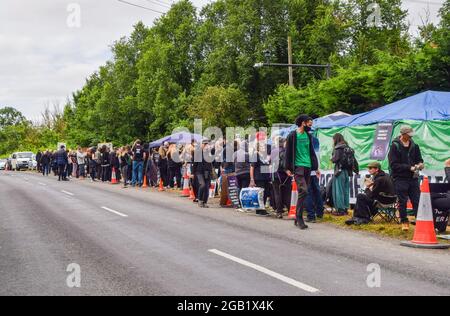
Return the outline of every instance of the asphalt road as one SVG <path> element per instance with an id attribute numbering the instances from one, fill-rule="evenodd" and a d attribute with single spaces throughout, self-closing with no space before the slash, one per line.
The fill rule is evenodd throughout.
<path id="1" fill-rule="evenodd" d="M 295 228 L 292 221 L 263 218 L 226 209 L 199 209 L 191 201 L 174 194 L 128 188 L 84 181 L 57 182 L 55 178 L 29 173 L 0 172 L 0 295 L 197 295 L 216 296 L 353 295 L 450 295 L 450 251 L 420 250 L 401 247 L 398 241 L 341 229 L 325 224 L 311 224 L 309 230 L 301 231 Z M 368 264 L 378 264 L 381 269 L 379 287 L 368 287 L 367 279 L 373 270 L 368 272 Z M 67 272 L 68 265 L 75 263 L 80 267 L 80 287 L 69 288 L 67 281 L 73 270 Z"/>

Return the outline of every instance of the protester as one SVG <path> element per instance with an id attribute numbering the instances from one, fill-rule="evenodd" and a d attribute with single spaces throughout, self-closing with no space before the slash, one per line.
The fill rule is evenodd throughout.
<path id="1" fill-rule="evenodd" d="M 72 173 L 73 169 L 71 153 L 69 149 L 66 150 L 67 157 L 67 159 L 68 157 L 66 166 L 65 171 L 67 178 L 71 178 L 72 177 Z"/>
<path id="2" fill-rule="evenodd" d="M 356 224 L 357 225 L 368 224 L 372 216 L 376 215 L 378 212 L 378 205 L 376 202 L 386 205 L 392 204 L 396 202 L 397 198 L 395 194 L 395 189 L 391 177 L 383 171 L 379 162 L 373 162 L 368 165 L 369 173 L 371 177 L 366 180 L 366 188 L 365 193 L 358 194 L 355 208 L 353 218 L 345 223 L 348 225 Z"/>
<path id="3" fill-rule="evenodd" d="M 409 221 L 407 215 L 407 204 L 409 198 L 411 201 L 413 206 L 414 216 L 417 216 L 420 197 L 419 172 L 424 169 L 424 163 L 419 146 L 413 141 L 414 131 L 410 126 L 405 125 L 400 128 L 400 136 L 394 139 L 391 145 L 389 155 L 389 161 L 390 173 L 394 181 L 396 191 L 399 201 L 399 208 L 403 232 L 409 230 Z"/>
<path id="4" fill-rule="evenodd" d="M 298 190 L 298 198 L 296 210 L 296 216 L 295 225 L 303 230 L 308 228 L 304 221 L 303 216 L 306 198 L 308 194 L 308 186 L 310 182 L 311 170 L 318 170 L 318 160 L 314 149 L 312 136 L 308 133 L 311 131 L 313 122 L 312 118 L 306 115 L 300 115 L 296 120 L 297 130 L 290 133 L 287 138 L 286 151 L 285 166 L 288 176 L 294 176 Z"/>
<path id="5" fill-rule="evenodd" d="M 283 218 L 284 207 L 289 209 L 290 205 L 291 191 L 292 186 L 291 182 L 291 178 L 287 176 L 286 171 L 285 165 L 286 145 L 286 139 L 280 139 L 277 141 L 279 145 L 278 148 L 273 149 L 271 155 L 272 159 L 271 159 L 273 167 L 272 183 L 274 203 L 274 207 L 276 211 L 278 220 Z"/>
<path id="6" fill-rule="evenodd" d="M 111 171 L 111 176 L 113 171 L 115 174 L 116 179 L 119 183 L 121 180 L 122 175 L 121 173 L 120 162 L 117 150 L 116 149 L 114 147 L 110 154 L 110 161 L 111 167 L 110 165 Z"/>
<path id="7" fill-rule="evenodd" d="M 47 149 L 43 155 L 42 153 L 40 160 L 40 164 L 43 176 L 48 176 L 50 171 L 50 159 L 51 161 L 50 154 L 50 153 Z"/>
<path id="8" fill-rule="evenodd" d="M 306 203 L 307 217 L 306 222 L 316 223 L 316 219 L 322 219 L 324 212 L 324 202 L 322 196 L 321 188 L 319 183 L 321 174 L 319 170 L 311 170 L 311 179 L 310 184 L 308 190 L 308 195 L 306 199 Z M 314 148 L 318 157 L 319 150 L 319 140 L 313 136 L 312 136 Z"/>
<path id="9" fill-rule="evenodd" d="M 41 163 L 41 159 L 43 155 L 40 150 L 37 153 L 35 158 L 37 163 L 37 172 L 42 172 Z"/>
<path id="10" fill-rule="evenodd" d="M 134 187 L 137 185 L 142 188 L 143 182 L 143 173 L 144 155 L 144 151 L 142 146 L 142 142 L 140 140 L 136 140 L 132 148 L 132 187 Z"/>
<path id="11" fill-rule="evenodd" d="M 239 196 L 242 189 L 250 187 L 250 157 L 248 152 L 249 148 L 248 143 L 244 141 L 239 143 L 238 150 L 234 154 L 233 161 L 234 159 L 235 170 L 237 181 L 238 186 L 238 190 Z"/>
<path id="12" fill-rule="evenodd" d="M 265 141 L 265 136 L 261 136 L 257 136 L 256 150 L 255 157 L 250 161 L 256 161 L 251 163 L 250 172 L 250 187 L 258 187 L 264 189 L 264 195 L 263 199 L 265 208 L 267 200 L 270 195 L 271 184 L 270 161 L 270 153 L 268 153 L 267 147 Z M 265 210 L 256 210 L 256 214 L 260 216 L 269 216 L 269 213 Z"/>
<path id="13" fill-rule="evenodd" d="M 348 210 L 350 206 L 350 181 L 349 177 L 352 175 L 353 165 L 350 161 L 354 160 L 354 156 L 353 151 L 345 140 L 342 134 L 338 133 L 333 136 L 333 152 L 331 160 L 334 164 L 334 176 L 332 182 L 332 188 L 333 202 L 338 216 L 343 216 L 348 214 Z"/>
<path id="14" fill-rule="evenodd" d="M 101 181 L 103 182 L 107 182 L 109 179 L 108 173 L 110 166 L 110 154 L 107 146 L 105 145 L 103 145 L 100 151 L 100 155 L 101 173 Z"/>
<path id="15" fill-rule="evenodd" d="M 128 170 L 131 166 L 131 158 L 129 154 L 129 152 L 130 148 L 127 146 L 123 146 L 119 154 L 120 160 L 120 165 L 123 181 L 123 187 L 126 188 L 128 187 Z"/>
<path id="16" fill-rule="evenodd" d="M 68 181 L 66 171 L 68 163 L 68 157 L 67 152 L 64 145 L 61 145 L 60 150 L 58 150 L 55 154 L 55 161 L 58 168 L 58 181 Z"/>
<path id="17" fill-rule="evenodd" d="M 165 142 L 159 149 L 159 165 L 158 165 L 160 173 L 160 178 L 163 184 L 163 187 L 168 188 L 169 188 L 170 182 L 169 184 L 168 167 L 168 163 L 167 152 L 169 147 L 169 143 Z"/>
<path id="18" fill-rule="evenodd" d="M 159 160 L 160 160 L 158 151 L 156 148 L 152 148 L 151 151 L 152 166 L 151 169 L 150 182 L 152 186 L 157 187 L 158 185 L 159 164 Z"/>
<path id="19" fill-rule="evenodd" d="M 77 154 L 75 151 L 70 151 L 70 155 L 69 157 L 71 166 L 71 170 L 70 177 L 73 178 L 75 177 L 76 179 L 78 172 Z"/>
<path id="20" fill-rule="evenodd" d="M 209 208 L 208 204 L 207 206 L 209 195 L 209 188 L 211 183 L 212 167 L 213 169 L 212 162 L 213 159 L 208 155 L 209 145 L 209 140 L 204 140 L 200 148 L 197 148 L 197 150 L 202 151 L 197 153 L 196 157 L 200 157 L 200 153 L 202 158 L 200 162 L 194 160 L 193 167 L 193 175 L 198 184 L 198 199 L 199 207 L 204 208 Z"/>
<path id="21" fill-rule="evenodd" d="M 175 189 L 175 183 L 176 181 L 177 189 L 182 189 L 182 180 L 181 169 L 182 165 L 179 152 L 178 153 L 177 145 L 175 144 L 170 144 L 169 148 L 167 152 L 168 169 L 169 175 L 169 185 L 171 189 Z"/>
<path id="22" fill-rule="evenodd" d="M 96 181 L 97 167 L 97 160 L 98 160 L 97 156 L 97 152 L 96 148 L 91 148 L 88 152 L 88 158 L 90 173 L 91 178 L 91 182 L 95 182 Z"/>
<path id="23" fill-rule="evenodd" d="M 85 160 L 86 156 L 84 152 L 83 154 L 81 147 L 79 146 L 77 150 L 76 157 L 77 161 L 78 169 L 76 176 L 76 178 L 82 177 L 84 180 L 85 176 Z"/>

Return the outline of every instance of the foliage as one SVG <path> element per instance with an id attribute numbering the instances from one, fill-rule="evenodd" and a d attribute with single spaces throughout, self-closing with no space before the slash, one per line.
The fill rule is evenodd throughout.
<path id="1" fill-rule="evenodd" d="M 406 18 L 407 12 L 401 8 L 401 0 L 375 0 L 381 8 L 381 20 L 379 25 L 371 26 L 369 16 L 373 13 L 372 0 L 217 0 L 208 4 L 198 12 L 190 0 L 181 0 L 176 3 L 150 27 L 138 22 L 130 36 L 122 38 L 112 45 L 113 57 L 88 78 L 84 85 L 55 117 L 45 115 L 43 124 L 32 124 L 10 109 L 0 110 L 0 154 L 20 147 L 41 148 L 52 145 L 59 140 L 74 145 L 89 146 L 106 141 L 119 145 L 129 143 L 138 138 L 148 141 L 167 135 L 176 127 L 192 127 L 194 118 L 202 118 L 204 128 L 213 125 L 223 128 L 229 125 L 260 125 L 290 122 L 300 113 L 323 115 L 339 110 L 354 113 L 365 111 L 428 89 L 450 90 L 450 0 L 446 0 L 440 12 L 442 22 L 438 25 L 423 25 L 420 38 L 410 38 Z M 288 63 L 287 36 L 292 36 L 294 63 L 333 64 L 332 79 L 326 80 L 324 71 L 310 68 L 298 68 L 294 70 L 295 87 L 287 87 L 288 75 L 287 67 L 264 67 L 256 70 L 253 65 L 259 62 Z"/>

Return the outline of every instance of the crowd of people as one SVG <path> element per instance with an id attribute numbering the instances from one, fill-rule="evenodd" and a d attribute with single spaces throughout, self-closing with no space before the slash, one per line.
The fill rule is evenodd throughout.
<path id="1" fill-rule="evenodd" d="M 295 225 L 302 230 L 308 228 L 307 223 L 323 218 L 325 203 L 333 207 L 337 216 L 347 215 L 350 207 L 350 178 L 353 173 L 359 173 L 359 166 L 354 151 L 348 144 L 343 135 L 337 133 L 333 138 L 333 154 L 330 158 L 334 166 L 334 178 L 325 190 L 319 185 L 320 174 L 317 150 L 318 141 L 312 134 L 313 119 L 307 115 L 300 115 L 296 120 L 297 129 L 284 138 L 277 137 L 272 146 L 268 145 L 267 135 L 263 132 L 258 132 L 252 141 L 238 138 L 231 142 L 221 139 L 213 142 L 206 140 L 183 145 L 166 142 L 159 147 L 151 148 L 149 144 L 136 140 L 133 145 L 116 148 L 105 146 L 85 149 L 69 150 L 62 146 L 56 152 L 48 151 L 37 153 L 38 170 L 47 177 L 52 171 L 59 181 L 68 181 L 72 178 L 88 178 L 93 182 L 97 181 L 119 183 L 125 188 L 129 186 L 136 187 L 148 186 L 163 189 L 175 189 L 182 190 L 187 178 L 190 190 L 196 195 L 194 201 L 202 208 L 208 208 L 211 183 L 215 181 L 219 182 L 220 206 L 229 206 L 228 185 L 227 177 L 236 175 L 238 191 L 248 188 L 260 188 L 264 190 L 264 205 L 255 212 L 260 216 L 269 216 L 271 211 L 281 220 L 286 210 L 290 210 L 292 186 L 295 181 L 298 194 Z M 383 171 L 379 162 L 370 163 L 368 169 L 369 175 L 365 182 L 366 191 L 358 195 L 352 218 L 346 224 L 351 225 L 360 225 L 369 223 L 378 210 L 378 203 L 391 204 L 397 202 L 403 230 L 408 231 L 407 201 L 411 201 L 415 215 L 417 215 L 420 195 L 419 172 L 424 169 L 424 163 L 419 146 L 413 140 L 414 132 L 410 126 L 403 126 L 400 135 L 392 143 L 389 154 L 389 174 Z M 440 196 L 442 208 L 450 209 L 448 196 Z M 450 179 L 450 159 L 446 167 L 447 174 Z"/>

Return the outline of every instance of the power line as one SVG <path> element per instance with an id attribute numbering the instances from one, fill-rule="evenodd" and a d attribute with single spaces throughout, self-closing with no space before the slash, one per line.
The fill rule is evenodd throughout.
<path id="1" fill-rule="evenodd" d="M 160 2 L 155 1 L 157 0 L 145 0 L 148 2 L 152 4 L 160 6 L 166 8 L 170 9 L 170 6 L 167 4 Z"/>
<path id="2" fill-rule="evenodd" d="M 119 2 L 132 6 L 136 7 L 150 11 L 161 14 L 165 14 L 166 13 L 157 10 L 146 7 L 132 3 L 122 0 L 116 0 Z"/>
<path id="3" fill-rule="evenodd" d="M 158 2 L 162 4 L 164 4 L 168 6 L 171 6 L 173 3 L 173 1 L 169 2 L 170 1 L 166 2 L 159 0 L 154 0 L 152 1 Z"/>

